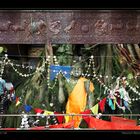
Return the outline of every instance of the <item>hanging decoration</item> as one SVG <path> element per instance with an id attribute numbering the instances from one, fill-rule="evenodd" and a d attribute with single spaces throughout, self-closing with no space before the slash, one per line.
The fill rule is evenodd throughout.
<path id="1" fill-rule="evenodd" d="M 10 64 L 13 68 L 20 76 L 27 77 L 32 75 L 36 72 L 41 71 L 39 72 L 43 72 L 45 68 L 46 63 L 48 67 L 47 70 L 47 82 L 48 88 L 53 89 L 55 86 L 57 81 L 57 77 L 60 72 L 62 73 L 65 78 L 69 78 L 70 76 L 70 72 L 72 68 L 69 66 L 60 66 L 59 67 L 58 62 L 55 55 L 54 57 L 53 55 L 54 63 L 56 65 L 50 65 L 50 60 L 51 56 L 48 56 L 45 62 L 44 60 L 42 66 L 36 68 L 35 72 L 31 74 L 23 74 L 18 71 L 14 66 L 15 65 L 11 62 L 12 61 L 8 59 L 8 55 L 5 55 L 4 64 Z M 89 60 L 89 64 L 87 70 L 85 74 L 81 74 L 85 77 L 88 76 L 90 76 L 89 71 L 92 67 L 93 73 L 93 78 L 97 80 L 105 89 L 104 95 L 105 94 L 107 94 L 113 92 L 113 94 L 116 94 L 112 89 L 106 86 L 100 78 L 104 77 L 101 75 L 98 76 L 96 73 L 95 68 L 94 56 L 90 56 Z M 140 93 L 135 89 L 131 87 L 127 81 L 126 82 L 126 86 L 127 86 L 134 92 L 138 95 L 140 95 Z M 50 80 L 52 80 L 55 79 L 54 85 L 52 87 L 50 84 Z M 119 77 L 117 78 L 113 76 L 112 79 L 116 79 L 115 78 L 120 80 L 125 79 L 127 78 L 125 77 L 122 78 L 122 79 Z M 16 100 L 16 105 L 17 107 L 20 103 L 20 102 L 17 98 Z M 138 98 L 134 99 L 133 98 L 130 100 L 134 101 L 139 99 L 140 97 L 137 99 Z M 121 95 L 114 95 L 119 97 Z M 107 78 L 108 78 L 108 76 L 104 76 Z M 127 105 L 126 102 L 125 105 Z M 22 67 L 24 67 L 23 65 Z M 111 105 L 111 102 L 110 103 Z"/>
<path id="2" fill-rule="evenodd" d="M 51 87 L 50 80 L 50 68 L 51 64 L 50 60 L 51 62 L 50 58 L 51 58 L 49 55 L 46 60 L 47 64 L 48 64 L 47 67 L 47 85 L 49 89 L 53 89 L 56 85 L 57 81 L 58 73 L 56 75 L 54 82 L 54 83 Z M 55 65 L 58 65 L 56 58 L 56 56 L 52 57 L 55 59 L 54 60 Z"/>
<path id="3" fill-rule="evenodd" d="M 99 80 L 103 77 L 107 78 L 110 76 L 106 75 L 106 76 L 101 75 L 97 75 L 95 69 L 96 71 L 95 67 L 94 56 L 90 56 L 89 60 L 89 64 L 85 75 L 84 73 L 83 75 L 84 77 L 88 76 L 86 77 L 93 76 L 93 80 L 95 80 L 96 78 L 97 82 L 99 82 L 100 85 L 105 88 L 105 90 L 104 94 L 109 94 L 107 93 L 112 91 L 111 86 L 107 87 L 102 80 Z M 120 81 L 124 81 L 125 79 L 126 85 L 127 87 L 139 96 L 139 97 L 130 99 L 132 101 L 138 101 L 140 99 L 140 92 L 134 88 L 130 86 L 129 82 L 128 82 L 126 77 L 121 77 L 123 78 L 112 76 L 112 79 L 118 79 Z M 93 69 L 93 75 L 91 75 L 87 72 L 89 72 L 89 69 Z M 135 87 L 139 88 L 140 87 L 136 85 Z M 138 76 L 134 77 L 137 78 L 137 77 Z"/>
<path id="4" fill-rule="evenodd" d="M 99 104 L 97 104 L 91 108 L 90 109 L 94 115 L 97 115 L 98 113 L 99 108 Z"/>
<path id="5" fill-rule="evenodd" d="M 36 68 L 36 70 L 32 73 L 24 74 L 18 71 L 18 70 L 15 66 L 20 66 L 16 64 L 16 65 L 12 62 L 10 61 L 12 60 L 8 59 L 8 55 L 6 54 L 5 53 L 5 57 L 3 61 L 3 67 L 6 65 L 10 65 L 17 74 L 22 77 L 29 77 L 33 75 L 38 72 L 43 72 L 45 70 L 45 66 L 46 62 L 44 61 L 43 60 L 42 66 Z M 1 73 L 3 74 L 4 69 L 5 68 L 1 69 Z M 22 67 L 23 68 L 28 68 L 23 65 L 22 66 Z M 31 68 L 32 70 L 32 67 Z"/>
<path id="6" fill-rule="evenodd" d="M 89 64 L 87 70 L 85 74 L 81 74 L 85 77 L 88 77 L 92 76 L 94 80 L 96 80 L 105 88 L 104 92 L 107 96 L 104 98 L 98 103 L 90 109 L 95 116 L 96 114 L 97 116 L 99 107 L 101 111 L 104 112 L 105 106 L 105 104 L 108 98 L 108 103 L 112 110 L 114 110 L 116 109 L 116 105 L 122 109 L 125 110 L 125 108 L 130 109 L 129 107 L 129 103 L 131 103 L 131 101 L 137 101 L 140 97 L 135 99 L 134 98 L 130 99 L 129 95 L 124 86 L 117 85 L 113 90 L 111 86 L 106 86 L 102 80 L 101 81 L 102 77 L 108 78 L 110 76 L 106 75 L 107 76 L 97 75 L 96 72 L 95 64 L 94 60 L 94 56 L 91 56 L 89 60 Z M 70 72 L 72 68 L 69 66 L 59 66 L 55 55 L 53 58 L 54 60 L 54 65 L 51 65 L 50 60 L 50 56 L 45 60 L 47 61 L 43 61 L 42 66 L 36 68 L 34 72 L 32 73 L 28 73 L 24 74 L 19 71 L 16 67 L 19 67 L 19 65 L 12 63 L 12 61 L 8 59 L 8 55 L 5 55 L 4 63 L 3 63 L 1 71 L 1 74 L 3 74 L 5 64 L 6 65 L 11 65 L 11 66 L 16 73 L 23 77 L 28 77 L 33 75 L 37 72 L 41 72 L 41 73 L 45 71 L 45 67 L 47 64 L 47 82 L 48 88 L 53 89 L 56 85 L 57 80 L 59 72 L 60 73 L 62 73 L 65 78 L 68 79 L 70 78 Z M 60 114 L 56 112 L 52 112 L 47 110 L 43 110 L 39 108 L 34 108 L 34 109 L 29 105 L 24 105 L 24 108 L 27 114 L 28 113 L 33 109 L 34 110 L 36 114 L 40 115 L 42 114 L 46 116 L 51 115 Z M 28 118 L 26 114 L 22 116 L 22 119 L 21 128 L 26 128 L 30 127 L 28 123 Z M 130 86 L 130 85 L 127 80 L 126 82 L 126 86 L 131 90 L 138 95 L 140 95 L 140 92 L 134 88 Z M 21 104 L 20 97 L 17 97 L 12 95 L 11 97 L 13 97 L 13 100 L 16 99 L 16 106 L 18 106 Z M 57 117 L 59 123 L 62 123 L 64 118 L 62 116 Z M 120 106 L 122 105 L 118 102 L 117 101 L 118 98 L 122 100 L 123 100 L 124 106 Z M 93 75 L 90 75 L 89 72 L 92 68 Z M 55 81 L 53 85 L 51 85 L 51 80 L 53 80 Z M 125 80 L 118 77 L 119 81 Z M 30 68 L 28 67 L 24 67 L 26 66 L 22 65 L 22 68 Z M 117 77 L 112 77 L 112 79 L 116 78 L 117 80 Z M 37 123 L 40 120 L 36 120 Z M 13 90 L 11 89 L 10 89 L 11 91 Z M 87 113 L 88 112 L 84 113 L 87 114 Z"/>
<path id="7" fill-rule="evenodd" d="M 45 68 L 45 64 L 46 65 L 48 66 L 47 71 L 48 74 L 47 79 L 47 84 L 50 89 L 53 89 L 55 86 L 57 81 L 57 77 L 59 73 L 59 72 L 63 72 L 62 73 L 65 78 L 69 78 L 70 76 L 71 67 L 69 66 L 59 66 L 58 63 L 56 56 L 53 56 L 54 64 L 56 65 L 50 65 L 50 62 L 51 56 L 48 56 L 46 60 L 47 61 L 43 60 L 42 66 L 36 68 L 36 70 L 32 73 L 22 74 L 24 73 L 19 72 L 17 68 L 15 66 L 19 67 L 21 65 L 16 64 L 14 64 L 9 58 L 8 60 L 8 56 L 6 53 L 5 56 L 3 60 L 1 71 L 1 74 L 3 74 L 4 69 L 5 65 L 11 65 L 11 66 L 16 73 L 20 75 L 18 76 L 25 77 L 29 77 L 33 75 L 37 72 L 44 72 Z M 89 62 L 87 70 L 85 74 L 83 72 L 82 76 L 87 77 L 92 76 L 89 74 L 89 70 L 92 69 L 93 71 L 93 80 L 95 79 L 106 89 L 104 90 L 110 91 L 110 88 L 106 86 L 102 80 L 99 79 L 103 77 L 107 78 L 110 77 L 106 75 L 106 76 L 99 75 L 99 77 L 96 73 L 95 63 L 94 61 L 94 57 L 93 55 L 89 57 Z M 128 81 L 126 81 L 126 85 L 135 93 L 140 96 L 140 92 L 139 92 L 129 85 Z M 52 86 L 50 86 L 50 80 L 53 80 L 51 79 L 55 79 L 54 85 Z M 26 66 L 22 65 L 21 64 L 22 68 L 28 68 L 33 69 L 32 66 Z M 132 101 L 136 101 L 140 99 L 140 97 L 135 99 L 133 98 L 132 97 Z M 120 77 L 116 77 L 112 76 L 112 79 L 118 78 Z M 138 86 L 137 86 L 138 88 L 140 87 Z M 127 77 L 122 77 L 125 78 Z"/>
<path id="8" fill-rule="evenodd" d="M 22 120 L 20 127 L 21 128 L 29 128 L 30 127 L 28 122 L 28 118 L 27 114 L 24 114 L 21 116 Z"/>
<path id="9" fill-rule="evenodd" d="M 40 114 L 45 111 L 41 110 L 43 109 L 38 108 L 34 108 L 35 113 L 38 114 Z"/>
<path id="10" fill-rule="evenodd" d="M 94 60 L 94 56 L 92 56 L 89 58 L 89 62 L 87 70 L 85 74 L 81 74 L 85 77 L 89 77 L 92 76 L 94 81 L 95 80 L 96 80 L 105 88 L 104 93 L 107 96 L 104 98 L 98 103 L 90 109 L 95 116 L 96 114 L 97 116 L 99 107 L 101 111 L 104 112 L 105 106 L 105 104 L 108 98 L 108 103 L 112 110 L 115 110 L 117 105 L 120 109 L 124 110 L 126 109 L 130 110 L 129 103 L 130 105 L 131 101 L 136 101 L 140 99 L 140 92 L 138 90 L 139 86 L 136 87 L 138 87 L 137 89 L 131 86 L 130 85 L 126 77 L 121 77 L 123 78 L 112 76 L 112 79 L 117 79 L 116 82 L 116 86 L 114 89 L 110 86 L 106 86 L 102 80 L 101 81 L 102 77 L 108 78 L 110 76 L 106 75 L 106 76 L 101 75 L 97 75 L 96 72 L 95 64 Z M 70 72 L 72 69 L 72 67 L 70 66 L 60 66 L 57 61 L 56 56 L 53 56 L 54 61 L 54 65 L 51 65 L 50 60 L 51 57 L 49 55 L 46 60 L 47 61 L 43 60 L 42 66 L 36 68 L 34 72 L 32 73 L 22 74 L 24 73 L 19 72 L 17 68 L 19 65 L 13 64 L 9 58 L 8 60 L 8 55 L 5 55 L 5 57 L 3 61 L 2 69 L 1 70 L 1 74 L 3 74 L 5 64 L 6 65 L 11 65 L 11 66 L 14 70 L 20 76 L 24 77 L 28 77 L 33 75 L 37 72 L 41 72 L 41 73 L 45 71 L 45 67 L 47 64 L 47 82 L 48 88 L 53 89 L 56 85 L 57 80 L 59 72 L 60 73 L 62 73 L 65 78 L 68 79 L 70 78 Z M 45 116 L 58 114 L 60 113 L 52 112 L 47 110 L 43 110 L 39 108 L 35 108 L 34 110 L 36 114 L 40 115 L 41 114 L 45 115 Z M 21 128 L 27 128 L 29 127 L 28 123 L 28 119 L 26 115 L 25 114 L 22 118 Z M 139 96 L 139 97 L 134 99 L 135 98 L 130 99 L 128 92 L 126 91 L 126 87 L 127 87 L 133 92 L 137 95 Z M 18 106 L 21 104 L 20 97 L 12 96 L 16 94 L 13 94 L 11 97 L 14 99 L 12 100 L 16 99 L 16 106 Z M 29 105 L 24 105 L 24 110 L 25 108 L 26 113 L 30 112 L 33 108 Z M 61 116 L 56 118 L 58 119 L 58 121 L 62 123 L 63 121 L 63 117 Z M 116 100 L 121 99 L 123 102 L 123 106 Z M 89 70 L 92 69 L 92 75 L 89 74 Z M 51 80 L 54 80 L 54 84 L 52 86 L 51 84 Z M 22 68 L 30 68 L 28 67 L 24 67 L 26 66 L 22 65 Z M 125 87 L 122 83 L 122 81 L 125 81 Z M 120 80 L 122 85 L 119 84 Z M 11 91 L 13 90 L 11 89 L 10 89 Z"/>
<path id="11" fill-rule="evenodd" d="M 17 106 L 21 103 L 19 97 L 16 97 L 16 106 Z"/>
<path id="12" fill-rule="evenodd" d="M 29 105 L 24 105 L 24 108 L 27 113 L 31 111 L 32 107 Z"/>

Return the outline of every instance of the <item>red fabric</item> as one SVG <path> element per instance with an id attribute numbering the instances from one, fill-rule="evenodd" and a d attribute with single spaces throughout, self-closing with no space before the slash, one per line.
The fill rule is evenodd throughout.
<path id="1" fill-rule="evenodd" d="M 45 128 L 45 126 L 38 126 L 40 127 L 36 127 L 28 128 L 31 130 L 44 130 Z"/>
<path id="2" fill-rule="evenodd" d="M 79 113 L 82 114 L 91 114 L 91 110 L 87 109 L 89 110 L 84 110 L 86 111 Z"/>
<path id="3" fill-rule="evenodd" d="M 34 109 L 35 113 L 42 113 L 43 111 L 43 110 L 39 108 L 36 108 Z"/>
<path id="4" fill-rule="evenodd" d="M 136 124 L 136 120 L 126 119 L 127 118 L 117 117 L 111 116 L 111 120 L 114 125 L 114 129 L 119 130 L 140 130 L 140 126 L 136 126 L 137 122 Z"/>
<path id="5" fill-rule="evenodd" d="M 63 124 L 63 127 L 66 128 L 72 128 L 74 125 L 75 121 L 74 120 L 68 123 Z"/>
<path id="6" fill-rule="evenodd" d="M 90 120 L 90 117 L 83 117 L 84 121 L 85 120 L 89 127 Z"/>
<path id="7" fill-rule="evenodd" d="M 113 125 L 112 130 L 140 130 L 140 126 L 127 125 L 123 124 L 125 125 L 121 124 L 120 124 L 112 122 L 111 122 Z"/>
<path id="8" fill-rule="evenodd" d="M 87 122 L 85 123 L 89 124 L 90 119 L 89 115 L 85 116 L 87 115 L 84 116 L 84 115 L 81 117 Z M 81 114 L 91 114 L 91 110 L 86 110 L 86 111 L 79 113 Z"/>
<path id="9" fill-rule="evenodd" d="M 0 128 L 0 130 L 17 130 L 17 128 Z"/>
<path id="10" fill-rule="evenodd" d="M 140 130 L 140 126 L 134 126 L 130 127 L 131 129 L 132 130 Z"/>
<path id="11" fill-rule="evenodd" d="M 140 130 L 140 126 L 136 126 L 135 123 L 135 122 L 136 121 L 132 120 L 127 119 L 127 122 L 125 119 L 124 122 L 122 118 L 113 120 L 113 122 L 106 121 L 99 119 L 94 118 L 96 117 L 87 117 L 83 119 L 86 121 L 89 121 L 88 126 L 90 128 L 94 128 L 96 130 Z M 120 121 L 121 119 L 121 123 L 116 122 L 119 120 Z"/>
<path id="12" fill-rule="evenodd" d="M 137 124 L 136 120 L 133 120 L 120 117 L 111 116 L 111 122 L 117 123 L 121 125 L 121 124 L 126 125 L 132 126 L 136 126 Z"/>
<path id="13" fill-rule="evenodd" d="M 63 128 L 63 124 L 59 124 L 57 125 L 50 125 L 49 128 Z"/>
<path id="14" fill-rule="evenodd" d="M 67 123 L 55 125 L 50 125 L 49 128 L 72 128 L 74 125 L 75 121 L 74 120 L 72 121 Z"/>
<path id="15" fill-rule="evenodd" d="M 112 123 L 108 122 L 110 121 L 106 121 L 99 119 L 94 118 L 96 117 L 90 117 L 89 129 L 90 128 L 95 128 L 95 130 L 111 130 L 113 128 Z"/>
<path id="16" fill-rule="evenodd" d="M 63 123 L 64 117 L 65 116 L 56 116 L 57 119 L 60 124 Z M 62 113 L 54 112 L 54 114 L 60 114 Z"/>
<path id="17" fill-rule="evenodd" d="M 106 102 L 106 98 L 102 99 L 99 103 L 99 106 L 102 113 L 104 110 L 105 104 Z"/>
<path id="18" fill-rule="evenodd" d="M 19 97 L 16 97 L 16 104 L 19 100 Z"/>

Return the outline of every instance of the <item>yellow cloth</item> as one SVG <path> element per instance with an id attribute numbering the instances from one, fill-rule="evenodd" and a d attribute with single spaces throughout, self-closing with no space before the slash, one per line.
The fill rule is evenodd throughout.
<path id="1" fill-rule="evenodd" d="M 16 106 L 17 106 L 22 102 L 19 101 L 17 101 Z"/>
<path id="2" fill-rule="evenodd" d="M 87 100 L 87 94 L 86 92 L 84 83 L 87 79 L 82 77 L 80 78 L 79 79 L 72 92 L 71 92 L 69 97 L 68 100 L 66 107 L 66 114 L 79 114 L 84 111 L 86 106 Z M 75 122 L 74 127 L 77 128 L 79 126 L 82 116 L 73 116 L 73 119 L 72 116 L 66 116 L 65 119 L 66 123 L 72 121 L 70 120 L 74 120 Z M 94 88 L 93 84 L 90 81 L 90 91 L 93 92 Z"/>
<path id="3" fill-rule="evenodd" d="M 117 103 L 116 98 L 115 96 L 114 103 L 114 109 L 116 109 L 116 101 Z"/>
<path id="4" fill-rule="evenodd" d="M 47 115 L 51 115 L 55 113 L 50 111 L 44 110 L 44 113 L 42 114 Z"/>
<path id="5" fill-rule="evenodd" d="M 92 112 L 94 115 L 98 114 L 98 110 L 99 106 L 97 103 L 96 105 L 91 108 L 90 108 Z"/>

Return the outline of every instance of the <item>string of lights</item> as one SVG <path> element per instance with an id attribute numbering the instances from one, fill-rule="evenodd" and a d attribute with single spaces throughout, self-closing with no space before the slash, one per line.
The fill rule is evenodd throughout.
<path id="1" fill-rule="evenodd" d="M 22 68 L 26 68 L 27 70 L 27 68 L 34 69 L 30 66 L 26 66 L 17 64 L 14 64 L 9 58 L 8 60 L 8 55 L 6 54 L 3 60 L 3 63 L 1 63 L 1 72 L 0 70 L 1 75 L 3 74 L 5 65 L 10 65 L 17 74 L 22 77 L 28 77 L 32 76 L 37 72 L 44 72 L 45 70 L 45 65 L 47 65 L 47 84 L 49 89 L 53 89 L 56 85 L 58 78 L 59 73 L 61 72 L 62 75 L 65 76 L 63 72 L 59 71 L 56 75 L 54 82 L 54 83 L 51 87 L 50 76 L 50 70 L 51 60 L 51 56 L 47 56 L 46 59 L 46 61 L 43 61 L 42 66 L 38 67 L 36 67 L 35 71 L 31 73 L 24 74 L 20 72 L 19 71 L 16 67 L 20 67 L 21 66 Z M 112 91 L 111 86 L 106 86 L 103 81 L 103 80 L 100 79 L 105 78 L 109 78 L 109 76 L 108 75 L 104 76 L 100 74 L 101 75 L 97 75 L 96 72 L 94 57 L 93 55 L 86 59 L 89 59 L 89 63 L 85 74 L 83 73 L 82 72 L 82 76 L 87 77 L 91 76 L 91 74 L 89 74 L 89 70 L 92 69 L 93 73 L 92 78 L 93 76 L 93 80 L 97 80 L 99 84 L 103 87 L 104 87 L 107 92 L 104 92 L 104 94 L 108 92 Z M 125 78 L 126 82 L 126 86 L 133 92 L 137 95 L 139 96 L 139 97 L 130 99 L 133 101 L 138 101 L 140 98 L 140 93 L 138 90 L 139 90 L 139 86 L 134 86 L 137 88 L 132 87 L 127 80 L 127 78 L 125 77 L 121 77 L 123 78 L 113 76 L 110 78 L 115 79 L 124 80 Z M 53 56 L 54 65 L 59 65 L 57 59 L 57 57 L 55 56 Z M 135 80 L 137 77 L 136 75 Z"/>

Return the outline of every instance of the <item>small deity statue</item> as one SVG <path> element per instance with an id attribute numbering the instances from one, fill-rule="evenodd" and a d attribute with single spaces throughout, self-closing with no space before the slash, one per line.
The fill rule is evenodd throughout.
<path id="1" fill-rule="evenodd" d="M 93 105 L 94 97 L 93 90 L 94 92 L 94 87 L 93 83 L 89 80 L 83 77 L 82 78 L 82 73 L 83 69 L 81 63 L 75 63 L 72 67 L 71 76 L 69 80 L 62 81 L 62 75 L 59 75 L 58 79 L 59 81 L 59 92 L 58 99 L 60 103 L 66 102 L 65 101 L 64 90 L 63 90 L 65 85 L 66 88 L 68 93 L 68 97 L 66 105 L 66 114 L 79 114 L 84 111 L 91 108 Z M 75 128 L 79 127 L 80 123 L 82 119 L 82 116 L 65 116 L 65 121 L 66 123 L 71 121 L 74 120 L 75 122 L 74 126 Z"/>

